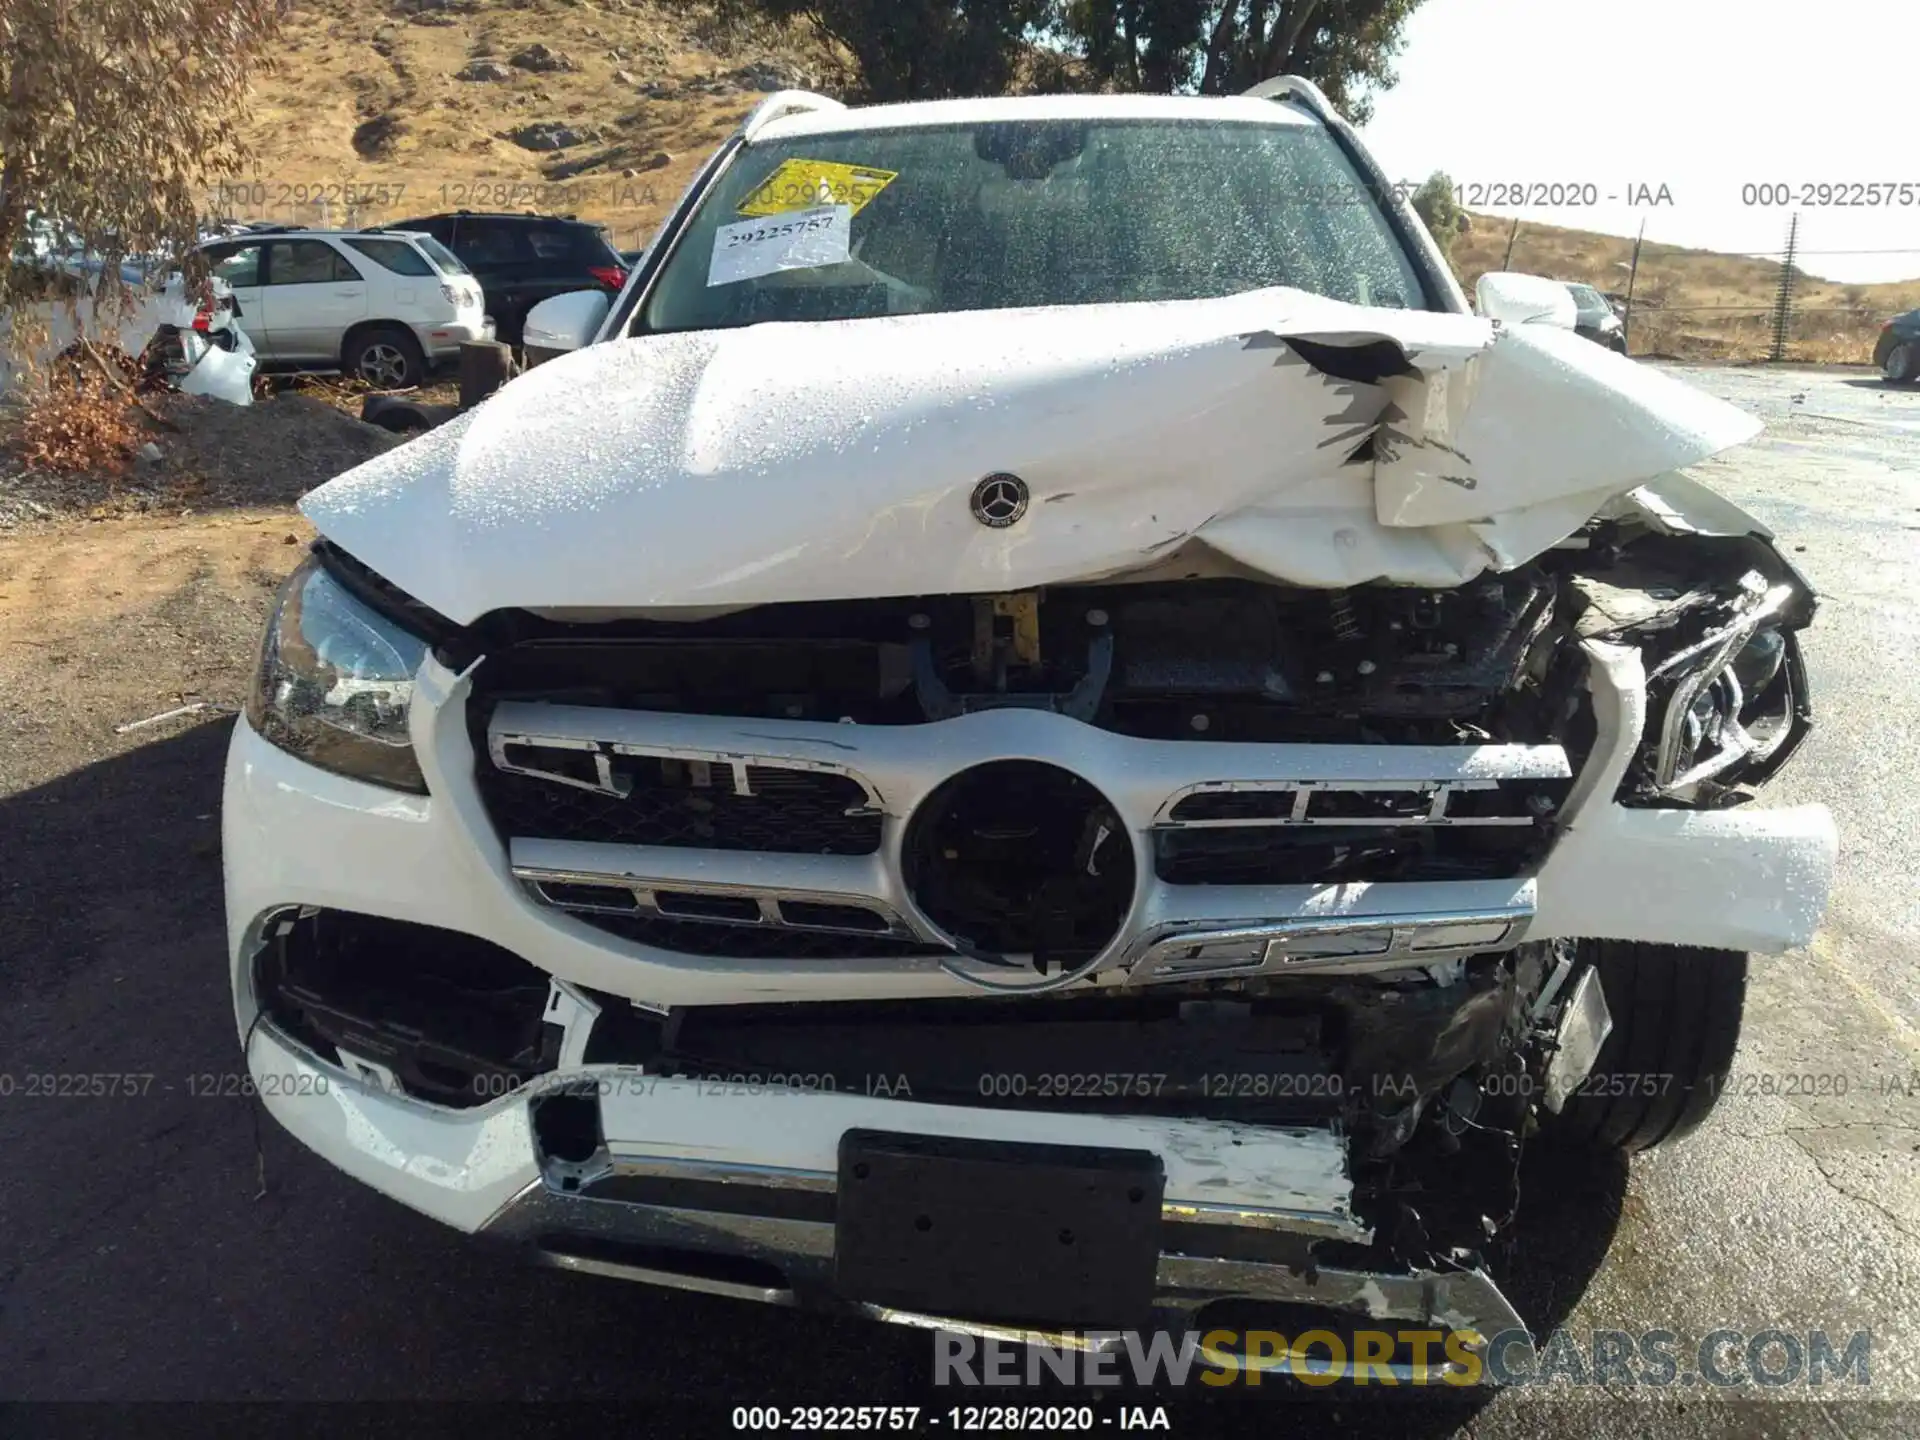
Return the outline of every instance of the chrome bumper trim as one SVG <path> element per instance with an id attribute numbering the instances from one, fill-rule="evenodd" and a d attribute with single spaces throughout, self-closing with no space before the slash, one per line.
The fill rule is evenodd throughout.
<path id="1" fill-rule="evenodd" d="M 1118 1343 L 1118 1336 L 1028 1328 L 904 1310 L 839 1297 L 833 1282 L 833 1223 L 824 1221 L 724 1213 L 564 1194 L 542 1181 L 531 1185 L 487 1224 L 482 1235 L 531 1249 L 540 1262 L 581 1273 L 776 1305 L 863 1315 L 876 1321 L 1030 1343 L 1094 1350 Z M 1158 1261 L 1153 1323 L 1167 1329 L 1188 1330 L 1206 1306 L 1225 1300 L 1263 1301 L 1322 1309 L 1363 1319 L 1474 1333 L 1486 1340 L 1527 1334 L 1525 1324 L 1491 1279 L 1480 1270 L 1381 1272 L 1319 1266 L 1297 1269 L 1281 1263 L 1165 1251 Z M 750 1260 L 776 1270 L 786 1283 L 757 1284 L 700 1273 L 702 1256 Z M 646 1247 L 647 1264 L 592 1253 L 608 1244 Z M 1194 1213 L 1209 1207 L 1183 1207 L 1180 1218 L 1222 1223 L 1225 1214 Z M 665 1263 L 675 1249 L 689 1254 L 689 1268 L 680 1272 Z M 1249 1224 L 1251 1212 L 1240 1212 L 1229 1223 Z"/>
<path id="2" fill-rule="evenodd" d="M 1535 911 L 1530 886 L 1514 903 L 1499 907 L 1402 915 L 1355 915 L 1332 919 L 1300 918 L 1213 929 L 1181 929 L 1141 942 L 1127 974 L 1131 984 L 1219 977 L 1421 966 L 1519 944 Z"/>

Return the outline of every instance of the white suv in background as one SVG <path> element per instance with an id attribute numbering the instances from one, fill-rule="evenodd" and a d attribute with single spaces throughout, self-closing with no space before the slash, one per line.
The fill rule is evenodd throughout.
<path id="1" fill-rule="evenodd" d="M 381 389 L 403 388 L 422 382 L 433 363 L 455 357 L 462 343 L 493 336 L 480 285 L 461 261 L 431 236 L 412 232 L 309 230 L 263 227 L 248 233 L 202 244 L 213 274 L 232 287 L 242 325 L 265 365 L 334 369 Z"/>

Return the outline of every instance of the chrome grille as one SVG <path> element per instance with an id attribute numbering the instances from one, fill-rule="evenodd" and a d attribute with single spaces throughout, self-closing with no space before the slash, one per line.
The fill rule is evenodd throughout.
<path id="1" fill-rule="evenodd" d="M 642 947 L 743 961 L 824 960 L 906 973 L 939 971 L 990 989 L 1033 968 L 1029 954 L 975 954 L 925 915 L 901 856 L 911 818 L 954 778 L 1018 754 L 1095 782 L 1144 856 L 1128 918 L 1095 964 L 1144 983 L 1181 974 L 1261 969 L 1390 969 L 1518 943 L 1533 907 L 1531 877 L 1555 833 L 1572 774 L 1561 746 L 1170 742 L 1111 735 L 1061 715 L 1007 708 L 914 727 L 722 717 L 504 700 L 489 710 L 481 773 L 516 876 L 536 903 Z M 569 832 L 551 824 L 577 796 L 603 821 L 659 801 L 709 800 L 694 830 L 669 802 L 642 825 Z M 541 809 L 510 813 L 498 803 L 507 782 L 541 788 Z M 794 798 L 798 825 L 743 809 Z"/>
<path id="2" fill-rule="evenodd" d="M 1199 885 L 1335 884 L 1506 878 L 1528 874 L 1551 838 L 1551 825 L 1570 783 L 1565 777 L 1537 777 L 1436 780 L 1224 782 L 1198 784 L 1170 799 L 1156 819 L 1153 835 L 1156 873 L 1167 883 Z"/>
<path id="3" fill-rule="evenodd" d="M 502 835 L 735 851 L 845 855 L 873 854 L 879 848 L 882 816 L 869 791 L 858 779 L 823 766 L 772 764 L 553 736 L 495 733 L 489 742 L 491 765 L 481 764 L 477 780 L 480 798 Z"/>

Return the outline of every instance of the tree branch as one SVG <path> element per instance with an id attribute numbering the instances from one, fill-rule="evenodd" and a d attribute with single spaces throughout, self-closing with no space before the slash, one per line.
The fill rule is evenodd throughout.
<path id="1" fill-rule="evenodd" d="M 1285 13 L 1276 25 L 1263 58 L 1263 78 L 1284 73 L 1290 63 L 1301 36 L 1319 8 L 1320 0 L 1295 0 L 1289 14 Z"/>
<path id="2" fill-rule="evenodd" d="M 150 409 L 137 395 L 123 377 L 116 373 L 89 338 L 82 336 L 78 342 L 81 348 L 104 378 L 120 390 L 130 404 L 162 428 L 171 432 L 180 433 L 182 426 Z"/>

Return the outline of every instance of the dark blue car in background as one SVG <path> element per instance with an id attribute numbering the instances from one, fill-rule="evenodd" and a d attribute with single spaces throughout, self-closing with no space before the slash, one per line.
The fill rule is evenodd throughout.
<path id="1" fill-rule="evenodd" d="M 1888 383 L 1909 384 L 1920 378 L 1920 310 L 1912 310 L 1892 319 L 1883 326 L 1874 351 L 1874 362 Z"/>

